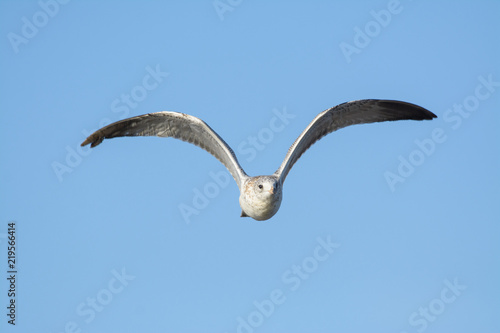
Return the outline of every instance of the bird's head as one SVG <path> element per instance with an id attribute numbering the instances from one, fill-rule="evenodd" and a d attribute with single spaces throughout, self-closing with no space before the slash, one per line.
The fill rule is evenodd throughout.
<path id="1" fill-rule="evenodd" d="M 279 181 L 276 177 L 270 176 L 259 176 L 251 178 L 253 179 L 248 182 L 246 190 L 251 192 L 255 198 L 260 201 L 267 202 L 272 202 L 276 197 L 281 195 L 281 190 L 280 186 Z"/>

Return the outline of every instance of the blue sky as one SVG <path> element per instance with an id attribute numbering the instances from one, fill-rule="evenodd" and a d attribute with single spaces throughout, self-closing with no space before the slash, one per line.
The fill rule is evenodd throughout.
<path id="1" fill-rule="evenodd" d="M 2 332 L 408 332 L 498 332 L 500 303 L 500 153 L 499 117 L 500 95 L 500 2 L 496 1 L 256 1 L 40 1 L 0 1 L 1 56 L 0 171 L 0 220 Z M 104 124 L 135 115 L 166 110 L 191 114 L 203 119 L 233 147 L 248 175 L 271 174 L 278 168 L 289 146 L 318 113 L 342 102 L 367 98 L 395 99 L 416 103 L 439 115 L 434 121 L 385 123 L 347 127 L 320 140 L 296 164 L 286 180 L 281 210 L 270 220 L 261 222 L 239 217 L 238 188 L 218 160 L 193 145 L 171 139 L 149 138 L 112 139 L 92 150 L 78 147 L 88 134 Z M 7 236 L 9 222 L 16 222 L 16 327 L 8 323 Z"/>

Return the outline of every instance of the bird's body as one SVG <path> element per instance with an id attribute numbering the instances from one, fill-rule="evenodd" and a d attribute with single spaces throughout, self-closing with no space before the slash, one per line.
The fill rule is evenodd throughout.
<path id="1" fill-rule="evenodd" d="M 283 162 L 273 175 L 249 177 L 241 167 L 233 151 L 218 134 L 200 119 L 186 114 L 166 111 L 147 114 L 122 120 L 109 125 L 96 131 L 83 142 L 82 146 L 89 144 L 94 147 L 101 143 L 105 138 L 110 138 L 126 136 L 148 136 L 171 137 L 192 143 L 209 152 L 225 165 L 235 180 L 240 190 L 240 196 L 239 200 L 242 211 L 241 217 L 249 216 L 257 220 L 266 220 L 274 216 L 279 209 L 282 198 L 283 183 L 291 168 L 306 150 L 319 139 L 332 132 L 344 127 L 357 124 L 410 119 L 415 120 L 432 119 L 436 117 L 432 112 L 416 105 L 400 101 L 367 99 L 344 103 L 318 114 L 292 145 L 288 151 Z"/>
<path id="2" fill-rule="evenodd" d="M 244 181 L 240 195 L 239 203 L 242 209 L 242 217 L 249 216 L 257 220 L 266 220 L 275 215 L 281 205 L 282 195 L 282 188 L 279 177 L 275 175 L 271 175 L 269 176 L 263 176 L 249 177 Z"/>

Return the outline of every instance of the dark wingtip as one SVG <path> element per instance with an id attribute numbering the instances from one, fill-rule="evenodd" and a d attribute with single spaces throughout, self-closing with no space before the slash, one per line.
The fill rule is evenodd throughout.
<path id="1" fill-rule="evenodd" d="M 438 115 L 436 115 L 432 112 L 428 110 L 424 109 L 426 111 L 425 113 L 426 117 L 422 119 L 427 120 L 431 120 L 438 117 L 436 116 Z"/>
<path id="2" fill-rule="evenodd" d="M 95 138 L 94 135 L 91 135 L 83 142 L 81 144 L 82 147 L 87 145 L 90 144 L 91 144 L 90 148 L 93 148 L 100 144 L 103 140 L 104 138 L 101 137 Z"/>
<path id="3" fill-rule="evenodd" d="M 426 109 L 420 107 L 421 115 L 421 119 L 418 120 L 431 120 L 438 117 L 434 114 L 434 113 Z"/>
<path id="4" fill-rule="evenodd" d="M 413 105 L 416 107 L 420 110 L 422 116 L 422 120 L 431 120 L 438 117 L 437 116 L 432 112 L 424 108 L 417 105 Z"/>
<path id="5" fill-rule="evenodd" d="M 438 117 L 434 113 L 418 105 L 411 103 L 401 101 L 391 100 L 380 100 L 379 102 L 381 106 L 386 107 L 390 109 L 403 110 L 408 116 L 409 114 L 409 119 L 418 120 L 431 120 Z"/>

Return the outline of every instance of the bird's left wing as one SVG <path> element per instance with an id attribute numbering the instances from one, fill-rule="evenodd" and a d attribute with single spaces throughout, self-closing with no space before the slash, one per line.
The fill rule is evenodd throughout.
<path id="1" fill-rule="evenodd" d="M 207 151 L 219 160 L 230 172 L 239 187 L 244 179 L 248 177 L 240 165 L 233 151 L 226 142 L 201 119 L 182 113 L 164 111 L 147 114 L 126 119 L 113 123 L 98 130 L 89 136 L 80 146 L 84 146 L 90 143 L 92 148 L 98 145 L 105 139 L 110 138 L 128 136 L 148 136 L 171 137 L 191 143 Z"/>
<path id="2" fill-rule="evenodd" d="M 324 111 L 317 115 L 291 146 L 281 165 L 275 173 L 281 180 L 282 184 L 291 168 L 307 149 L 317 141 L 329 133 L 348 126 L 358 124 L 388 121 L 402 120 L 406 119 L 411 120 L 429 120 L 437 117 L 433 113 L 419 106 L 406 102 L 387 100 L 365 99 L 344 103 Z"/>

